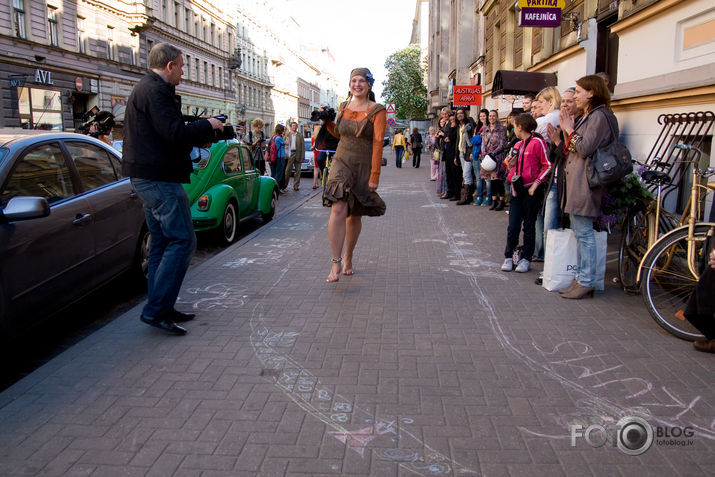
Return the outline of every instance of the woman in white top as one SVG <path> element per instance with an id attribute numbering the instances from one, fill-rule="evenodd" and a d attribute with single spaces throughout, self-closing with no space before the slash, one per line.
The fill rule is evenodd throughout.
<path id="1" fill-rule="evenodd" d="M 535 100 L 540 116 L 536 118 L 537 124 L 536 132 L 546 139 L 546 141 L 550 143 L 547 132 L 547 123 L 555 127 L 559 127 L 559 116 L 561 104 L 561 96 L 558 90 L 554 87 L 546 87 L 539 92 Z"/>

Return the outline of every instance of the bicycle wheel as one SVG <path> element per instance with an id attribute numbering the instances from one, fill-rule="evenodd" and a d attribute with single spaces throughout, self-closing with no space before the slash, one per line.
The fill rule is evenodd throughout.
<path id="1" fill-rule="evenodd" d="M 618 255 L 618 269 L 617 269 L 619 281 L 623 290 L 629 293 L 639 293 L 637 276 L 638 268 L 643 257 L 648 249 L 648 215 L 642 210 L 629 213 L 626 218 L 623 227 Z"/>
<path id="2" fill-rule="evenodd" d="M 690 272 L 687 259 L 688 227 L 682 227 L 659 239 L 643 260 L 643 268 L 641 278 L 641 290 L 645 304 L 654 320 L 662 327 L 672 334 L 680 338 L 693 341 L 704 338 L 702 334 L 685 319 L 684 311 L 697 283 L 696 277 Z M 695 228 L 694 234 L 695 260 L 699 271 L 706 264 L 710 246 L 710 233 L 712 225 L 699 224 Z"/>

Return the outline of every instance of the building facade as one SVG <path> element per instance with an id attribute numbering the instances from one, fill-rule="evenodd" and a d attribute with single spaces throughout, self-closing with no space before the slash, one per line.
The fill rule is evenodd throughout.
<path id="1" fill-rule="evenodd" d="M 555 28 L 526 28 L 520 26 L 518 3 L 512 0 L 430 0 L 428 72 L 429 112 L 435 118 L 441 108 L 451 105 L 451 86 L 455 84 L 482 84 L 483 105 L 471 107 L 473 116 L 479 108 L 497 109 L 503 119 L 513 107 L 521 106 L 521 97 L 492 95 L 494 78 L 497 70 L 524 71 L 555 74 L 560 91 L 574 85 L 576 80 L 585 75 L 603 71 L 609 75 L 613 109 L 619 120 L 622 138 L 636 158 L 646 159 L 662 127 L 657 120 L 661 114 L 715 111 L 715 11 L 708 0 L 642 0 L 630 2 L 601 0 L 565 0 L 561 25 Z M 712 129 L 701 140 L 707 154 L 712 150 Z"/>

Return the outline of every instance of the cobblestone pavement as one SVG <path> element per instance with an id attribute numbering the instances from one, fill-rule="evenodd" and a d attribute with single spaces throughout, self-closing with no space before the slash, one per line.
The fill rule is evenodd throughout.
<path id="1" fill-rule="evenodd" d="M 690 344 L 663 332 L 647 314 L 640 297 L 626 296 L 612 282 L 592 300 L 568 301 L 533 284 L 536 273 L 500 273 L 507 215 L 436 199 L 428 168 L 396 170 L 388 160 L 379 190 L 389 207 L 384 218 L 366 218 L 355 258 L 355 275 L 333 284 L 324 283 L 330 266 L 326 229 L 328 214 L 317 193 L 301 191 L 293 209 L 216 256 L 189 270 L 178 308 L 198 312 L 185 337 L 168 336 L 139 322 L 140 305 L 101 329 L 0 394 L 0 476 L 42 475 L 143 476 L 417 475 L 550 476 L 715 475 L 714 356 L 695 352 Z M 659 432 L 694 432 L 689 438 L 656 438 L 651 448 L 639 456 L 629 456 L 609 444 L 594 449 L 581 436 L 571 443 L 570 425 L 612 427 L 623 416 L 642 416 Z M 587 434 L 596 445 L 604 442 L 599 430 Z"/>

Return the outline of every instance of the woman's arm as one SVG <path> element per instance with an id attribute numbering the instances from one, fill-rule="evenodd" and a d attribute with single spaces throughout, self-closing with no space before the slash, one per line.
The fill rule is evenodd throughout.
<path id="1" fill-rule="evenodd" d="M 382 155 L 385 129 L 386 127 L 386 112 L 384 109 L 373 116 L 373 148 L 371 162 L 371 172 L 369 182 L 369 188 L 371 191 L 375 191 L 379 183 L 379 178 L 382 165 Z"/>

